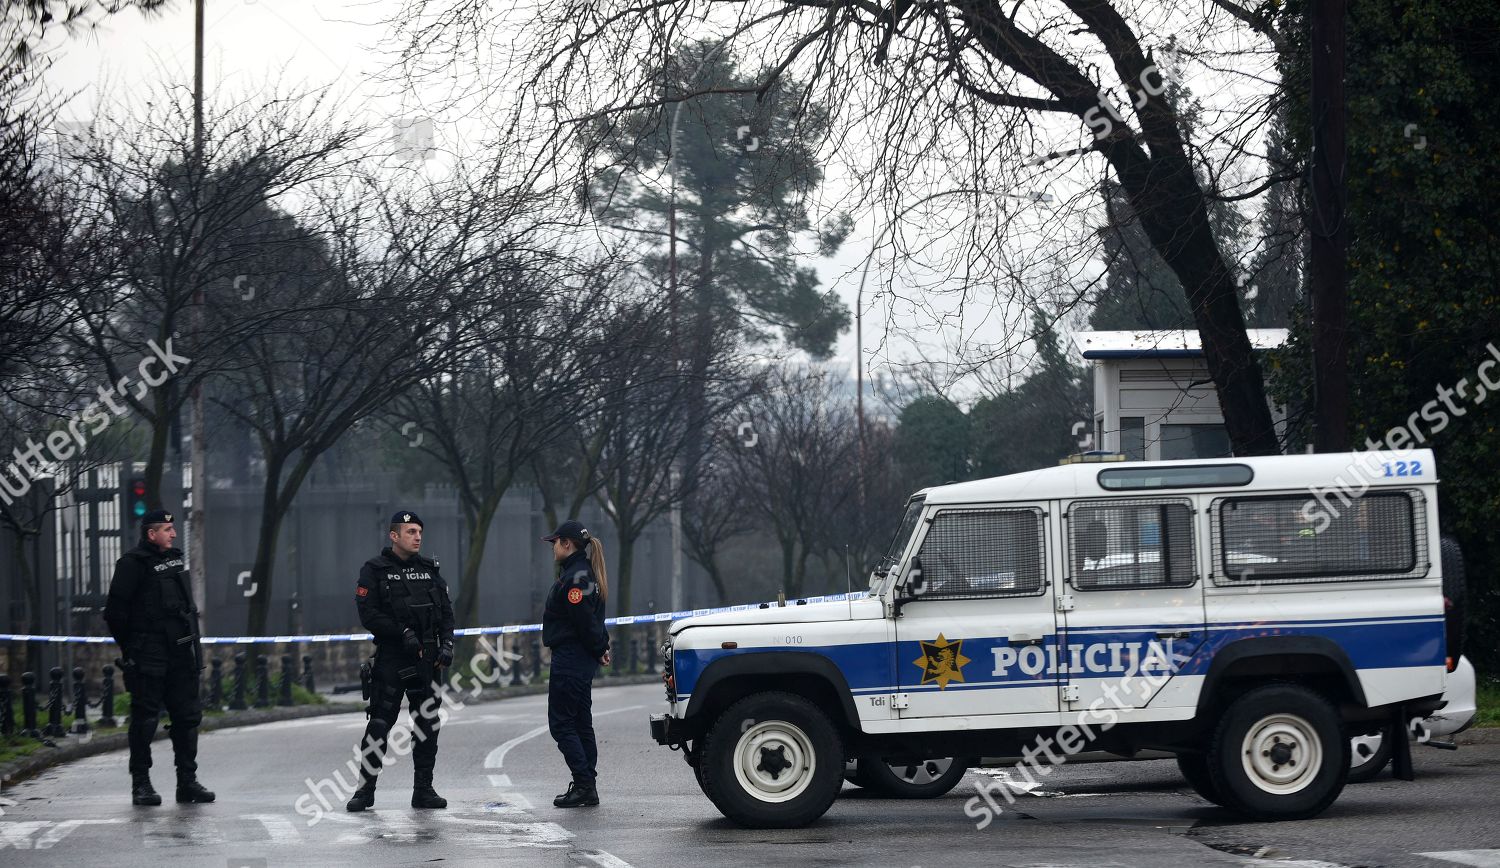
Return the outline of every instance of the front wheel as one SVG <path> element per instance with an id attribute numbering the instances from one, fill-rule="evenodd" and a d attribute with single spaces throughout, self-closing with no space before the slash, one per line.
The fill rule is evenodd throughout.
<path id="1" fill-rule="evenodd" d="M 851 782 L 880 795 L 892 798 L 923 799 L 939 797 L 951 791 L 962 779 L 968 767 L 968 763 L 952 758 L 937 758 L 914 761 L 893 761 L 867 755 L 859 758 L 856 769 L 850 777 Z"/>
<path id="2" fill-rule="evenodd" d="M 1305 819 L 1324 811 L 1337 797 L 1346 783 L 1350 765 L 1350 744 L 1334 706 L 1320 694 L 1297 684 L 1273 684 L 1250 690 L 1234 701 L 1219 720 L 1207 758 L 1214 791 L 1223 797 L 1225 806 L 1257 818 L 1269 820 Z"/>
<path id="3" fill-rule="evenodd" d="M 843 784 L 843 750 L 840 735 L 823 712 L 802 696 L 781 692 L 754 694 L 735 703 L 717 719 L 704 740 L 698 766 L 703 790 L 726 817 L 747 828 L 793 828 L 807 825 L 822 816 L 832 804 Z"/>

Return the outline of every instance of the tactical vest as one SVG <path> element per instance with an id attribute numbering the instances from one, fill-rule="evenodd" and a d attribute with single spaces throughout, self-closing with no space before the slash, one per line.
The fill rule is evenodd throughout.
<path id="1" fill-rule="evenodd" d="M 404 565 L 391 563 L 388 559 L 382 565 L 382 598 L 393 617 L 404 627 L 412 629 L 424 644 L 435 645 L 439 642 L 438 632 L 443 604 L 447 603 L 444 590 L 437 580 L 438 566 L 436 561 L 414 560 Z"/>

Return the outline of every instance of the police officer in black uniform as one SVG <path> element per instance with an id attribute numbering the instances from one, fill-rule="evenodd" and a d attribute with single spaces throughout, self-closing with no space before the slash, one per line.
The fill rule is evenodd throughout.
<path id="1" fill-rule="evenodd" d="M 171 513 L 158 509 L 143 516 L 140 542 L 119 558 L 109 587 L 104 619 L 120 651 L 120 667 L 131 698 L 128 737 L 133 805 L 161 805 L 161 798 L 150 783 L 151 747 L 162 709 L 167 710 L 177 776 L 176 801 L 180 803 L 212 803 L 216 796 L 196 780 L 198 727 L 203 719 L 198 685 L 203 664 L 198 632 L 198 612 L 193 601 L 182 552 L 173 546 L 176 534 Z"/>
<path id="2" fill-rule="evenodd" d="M 542 538 L 552 544 L 554 558 L 559 564 L 559 575 L 546 600 L 543 617 L 543 642 L 552 652 L 548 699 L 548 727 L 573 775 L 567 791 L 554 799 L 555 807 L 568 808 L 598 805 L 597 780 L 597 748 L 591 715 L 591 685 L 600 665 L 609 664 L 609 638 L 604 624 L 607 598 L 607 578 L 602 546 L 580 522 L 570 520 L 561 524 L 552 535 Z"/>
<path id="3" fill-rule="evenodd" d="M 412 808 L 445 809 L 448 803 L 432 788 L 439 727 L 437 684 L 443 670 L 453 662 L 454 617 L 447 585 L 439 573 L 439 563 L 420 555 L 423 523 L 415 513 L 401 510 L 391 517 L 389 534 L 391 545 L 363 565 L 356 589 L 356 603 L 361 623 L 373 636 L 376 648 L 370 680 L 369 721 L 361 745 L 361 783 L 345 807 L 350 812 L 360 812 L 373 805 L 377 777 L 382 766 L 387 734 L 398 718 L 403 692 L 416 727 L 413 750 L 414 779 Z"/>

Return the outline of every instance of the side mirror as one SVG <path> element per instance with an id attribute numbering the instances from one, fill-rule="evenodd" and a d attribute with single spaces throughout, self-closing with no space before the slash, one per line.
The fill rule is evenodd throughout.
<path id="1" fill-rule="evenodd" d="M 920 558 L 914 557 L 904 579 L 895 586 L 894 591 L 893 603 L 895 615 L 899 616 L 901 605 L 920 599 L 926 590 L 926 581 L 925 576 Z"/>

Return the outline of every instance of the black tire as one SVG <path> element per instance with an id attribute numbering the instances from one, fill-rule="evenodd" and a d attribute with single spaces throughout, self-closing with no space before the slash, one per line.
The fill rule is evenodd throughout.
<path id="1" fill-rule="evenodd" d="M 951 791 L 962 779 L 970 764 L 966 760 L 950 758 L 898 763 L 893 767 L 889 762 L 874 756 L 859 757 L 856 769 L 849 779 L 855 784 L 887 798 L 926 799 L 939 797 Z"/>
<path id="2" fill-rule="evenodd" d="M 1348 779 L 1348 783 L 1365 783 L 1377 777 L 1391 761 L 1394 748 L 1394 739 L 1398 731 L 1393 725 L 1388 724 L 1375 734 L 1380 739 L 1371 746 L 1366 738 L 1356 741 L 1351 738 L 1351 765 Z"/>
<path id="3" fill-rule="evenodd" d="M 1456 664 L 1464 649 L 1465 632 L 1464 615 L 1466 592 L 1466 575 L 1463 555 L 1457 540 L 1451 537 L 1442 537 L 1440 548 L 1445 604 L 1446 655 Z"/>
<path id="4" fill-rule="evenodd" d="M 1222 795 L 1215 787 L 1206 757 L 1201 754 L 1177 754 L 1176 759 L 1179 770 L 1188 783 L 1200 796 L 1216 805 L 1226 806 Z"/>
<path id="5" fill-rule="evenodd" d="M 1214 790 L 1223 796 L 1226 807 L 1263 820 L 1290 820 L 1314 817 L 1335 801 L 1346 783 L 1350 765 L 1350 743 L 1334 705 L 1316 691 L 1295 684 L 1272 684 L 1252 689 L 1238 697 L 1221 716 L 1206 756 Z"/>
<path id="6" fill-rule="evenodd" d="M 719 716 L 704 739 L 699 767 L 703 789 L 719 810 L 732 821 L 747 828 L 797 828 L 814 822 L 829 809 L 843 785 L 844 755 L 840 735 L 825 714 L 804 697 L 784 692 L 765 692 L 741 699 Z"/>

